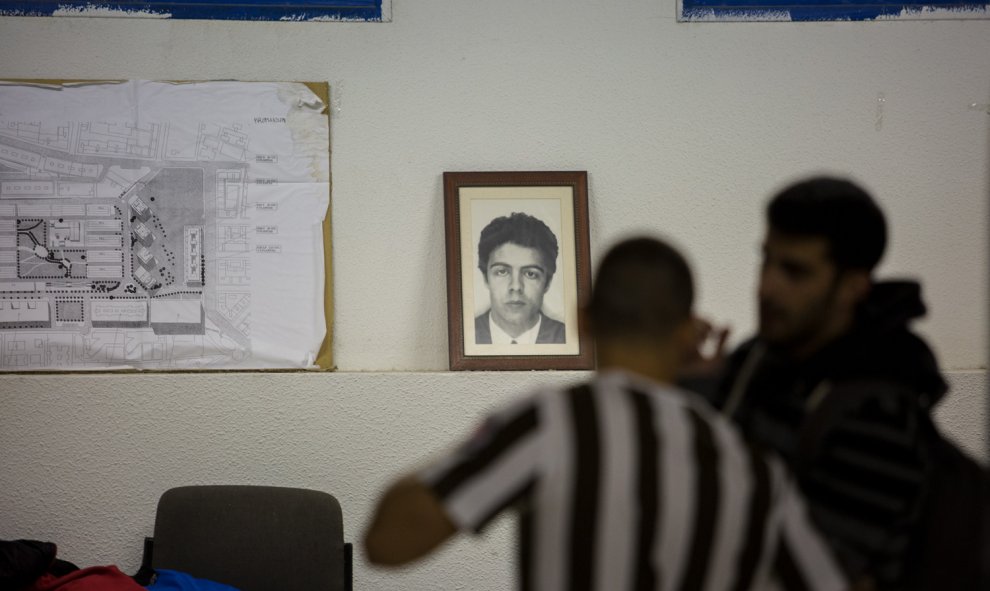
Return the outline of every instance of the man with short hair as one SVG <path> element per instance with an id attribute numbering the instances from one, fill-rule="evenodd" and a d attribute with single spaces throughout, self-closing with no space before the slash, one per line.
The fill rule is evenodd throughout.
<path id="1" fill-rule="evenodd" d="M 555 273 L 558 250 L 557 239 L 544 222 L 528 214 L 516 212 L 493 220 L 482 230 L 478 247 L 478 265 L 490 294 L 490 309 L 475 318 L 475 344 L 565 344 L 565 325 L 542 312 L 543 300 Z"/>
<path id="2" fill-rule="evenodd" d="M 696 395 L 669 385 L 694 343 L 693 290 L 688 264 L 674 249 L 652 238 L 638 238 L 619 243 L 601 261 L 586 317 L 595 339 L 600 370 L 590 382 L 567 389 L 546 389 L 519 399 L 494 413 L 469 440 L 451 453 L 392 485 L 381 499 L 364 541 L 368 559 L 376 565 L 401 565 L 426 555 L 458 531 L 478 531 L 504 510 L 514 508 L 519 512 L 519 588 L 546 591 L 603 591 L 685 589 L 731 590 L 764 589 L 772 580 L 786 589 L 845 589 L 845 580 L 817 532 L 809 525 L 800 496 L 778 460 L 766 458 L 747 445 L 733 426 Z"/>
<path id="3" fill-rule="evenodd" d="M 741 346 L 728 360 L 727 371 L 713 403 L 738 423 L 749 438 L 781 454 L 798 477 L 814 519 L 852 579 L 866 588 L 901 589 L 913 584 L 921 588 L 951 589 L 961 573 L 940 573 L 926 583 L 911 570 L 932 552 L 923 548 L 932 482 L 932 457 L 928 442 L 936 437 L 928 413 L 947 390 L 933 354 L 924 341 L 908 329 L 908 322 L 925 314 L 917 282 L 874 282 L 872 274 L 884 251 L 887 235 L 883 213 L 864 190 L 845 179 L 811 178 L 785 188 L 769 202 L 759 281 L 759 333 Z"/>

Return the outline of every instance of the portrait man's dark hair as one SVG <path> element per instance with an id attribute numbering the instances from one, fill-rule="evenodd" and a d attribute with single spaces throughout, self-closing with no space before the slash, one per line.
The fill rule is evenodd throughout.
<path id="1" fill-rule="evenodd" d="M 546 265 L 547 283 L 551 281 L 556 269 L 556 260 L 559 250 L 556 236 L 544 222 L 526 213 L 515 212 L 507 216 L 502 216 L 494 219 L 482 230 L 478 247 L 478 266 L 483 276 L 487 278 L 487 265 L 492 251 L 506 243 L 513 243 L 523 247 L 532 248 L 540 252 Z"/>
<path id="2" fill-rule="evenodd" d="M 595 334 L 600 338 L 632 338 L 648 340 L 663 339 L 690 317 L 694 296 L 692 276 L 687 262 L 674 248 L 654 238 L 640 237 L 626 240 L 613 247 L 599 264 L 592 295 L 588 310 Z"/>
<path id="3" fill-rule="evenodd" d="M 814 177 L 789 186 L 772 199 L 767 208 L 767 220 L 771 229 L 786 235 L 817 237 L 825 238 L 828 244 L 830 258 L 838 268 L 872 271 L 882 257 L 886 245 L 887 231 L 883 213 L 868 193 L 850 181 L 825 177 Z"/>

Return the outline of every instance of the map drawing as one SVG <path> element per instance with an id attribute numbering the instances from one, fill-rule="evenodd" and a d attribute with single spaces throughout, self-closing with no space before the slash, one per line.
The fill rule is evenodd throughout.
<path id="1" fill-rule="evenodd" d="M 236 369 L 312 367 L 325 332 L 322 273 L 321 225 L 329 203 L 329 129 L 322 103 L 304 84 L 223 82 L 185 84 L 133 81 L 124 83 L 69 86 L 0 84 L 0 371 L 45 371 L 102 369 Z"/>

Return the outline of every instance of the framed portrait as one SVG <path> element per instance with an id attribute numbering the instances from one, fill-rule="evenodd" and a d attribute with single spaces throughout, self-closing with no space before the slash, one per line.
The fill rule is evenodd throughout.
<path id="1" fill-rule="evenodd" d="M 444 183 L 450 369 L 459 370 L 593 369 L 594 363 L 593 341 L 579 326 L 578 309 L 590 293 L 590 266 L 586 171 L 566 172 L 445 172 Z"/>

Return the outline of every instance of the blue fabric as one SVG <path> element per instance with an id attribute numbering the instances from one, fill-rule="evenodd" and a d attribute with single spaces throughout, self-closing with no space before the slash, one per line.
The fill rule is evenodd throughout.
<path id="1" fill-rule="evenodd" d="M 146 588 L 150 591 L 238 591 L 237 588 L 203 579 L 197 579 L 186 573 L 165 569 L 156 569 L 157 578 L 153 584 Z"/>

